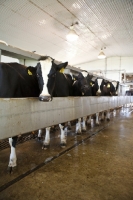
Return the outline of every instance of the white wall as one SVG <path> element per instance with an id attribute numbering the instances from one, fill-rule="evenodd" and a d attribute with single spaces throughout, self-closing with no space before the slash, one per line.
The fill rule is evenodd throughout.
<path id="1" fill-rule="evenodd" d="M 35 67 L 38 61 L 32 60 L 28 59 L 30 60 L 26 59 L 27 60 L 22 59 L 19 59 L 6 56 L 1 55 L 1 62 L 9 63 L 7 62 L 11 63 L 9 62 L 16 62 L 26 66 L 34 66 Z"/>
<path id="2" fill-rule="evenodd" d="M 103 73 L 104 75 L 104 77 L 114 80 L 118 80 L 121 81 L 121 74 L 125 72 L 128 73 L 133 73 L 133 57 L 112 57 L 101 60 L 98 60 L 86 63 L 81 64 L 74 66 L 88 71 L 91 71 L 99 70 L 99 72 L 97 71 L 97 74 L 100 75 Z"/>
<path id="3" fill-rule="evenodd" d="M 22 64 L 26 66 L 31 66 L 35 67 L 37 65 L 38 61 L 34 60 L 26 59 L 27 60 L 21 59 L 19 59 L 20 64 Z"/>
<path id="4" fill-rule="evenodd" d="M 6 63 L 11 62 L 15 62 L 19 63 L 19 60 L 15 58 L 10 57 L 1 55 L 1 62 L 5 62 Z"/>

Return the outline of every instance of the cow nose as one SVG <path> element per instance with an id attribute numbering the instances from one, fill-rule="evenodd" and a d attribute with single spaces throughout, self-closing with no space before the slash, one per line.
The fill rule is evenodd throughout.
<path id="1" fill-rule="evenodd" d="M 91 88 L 87 85 L 84 85 L 82 88 L 83 91 L 85 91 Z"/>
<path id="2" fill-rule="evenodd" d="M 45 102 L 47 102 L 52 101 L 52 100 L 51 96 L 39 96 L 39 100 Z"/>

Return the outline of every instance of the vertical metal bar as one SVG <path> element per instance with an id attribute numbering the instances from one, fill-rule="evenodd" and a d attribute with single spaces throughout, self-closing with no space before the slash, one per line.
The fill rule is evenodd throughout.
<path id="1" fill-rule="evenodd" d="M 119 70 L 120 70 L 119 73 L 119 82 L 123 81 L 120 79 L 122 78 L 121 75 L 122 75 L 121 70 L 121 57 L 120 55 L 120 59 Z"/>
<path id="2" fill-rule="evenodd" d="M 1 53 L 2 53 L 0 48 L 0 63 L 1 61 Z"/>
<path id="3" fill-rule="evenodd" d="M 106 77 L 107 74 L 107 58 L 105 58 L 105 79 L 107 76 Z"/>

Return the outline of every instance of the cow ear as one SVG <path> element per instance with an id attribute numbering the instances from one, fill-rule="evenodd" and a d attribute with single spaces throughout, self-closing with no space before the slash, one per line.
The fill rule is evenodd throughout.
<path id="1" fill-rule="evenodd" d="M 83 79 L 84 77 L 82 73 L 79 73 L 78 77 L 79 79 Z"/>
<path id="2" fill-rule="evenodd" d="M 30 66 L 26 68 L 26 73 L 31 76 L 32 75 L 36 73 L 36 69 L 37 68 L 33 67 Z"/>
<path id="3" fill-rule="evenodd" d="M 64 68 L 61 68 L 59 72 L 62 73 L 64 73 L 65 68 L 64 70 Z"/>
<path id="4" fill-rule="evenodd" d="M 66 67 L 68 64 L 68 62 L 64 62 L 66 63 L 62 63 L 58 65 L 57 66 L 57 70 L 59 70 L 59 72 L 62 68 L 66 68 Z"/>
<path id="5" fill-rule="evenodd" d="M 75 80 L 73 81 L 78 80 L 78 76 L 73 74 L 73 80 Z"/>

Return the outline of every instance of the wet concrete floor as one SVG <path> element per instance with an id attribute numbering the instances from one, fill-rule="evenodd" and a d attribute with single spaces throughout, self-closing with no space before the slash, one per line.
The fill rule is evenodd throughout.
<path id="1" fill-rule="evenodd" d="M 39 169 L 34 171 L 25 177 L 0 192 L 0 200 L 42 200 L 44 199 L 53 200 L 57 199 L 64 200 L 133 200 L 133 125 L 133 113 L 131 109 L 127 108 L 116 111 L 117 115 L 111 118 L 110 122 L 102 122 L 99 127 L 88 128 L 88 131 L 80 136 L 76 136 L 73 131 L 68 133 L 66 149 L 77 143 L 78 140 L 81 143 L 50 162 L 46 164 Z M 34 140 L 21 144 L 17 146 L 18 166 L 14 170 L 12 175 L 7 174 L 7 166 L 9 155 L 9 149 L 6 149 L 0 152 L 0 187 L 5 184 L 13 180 L 23 174 L 27 171 L 35 168 L 38 164 L 43 163 L 49 158 L 52 158 L 63 151 L 59 145 L 58 132 L 54 139 L 51 140 L 51 144 L 49 149 L 45 151 L 41 149 L 41 144 Z M 87 137 L 90 137 L 86 140 L 83 140 Z M 100 129 L 101 131 L 97 133 Z"/>

